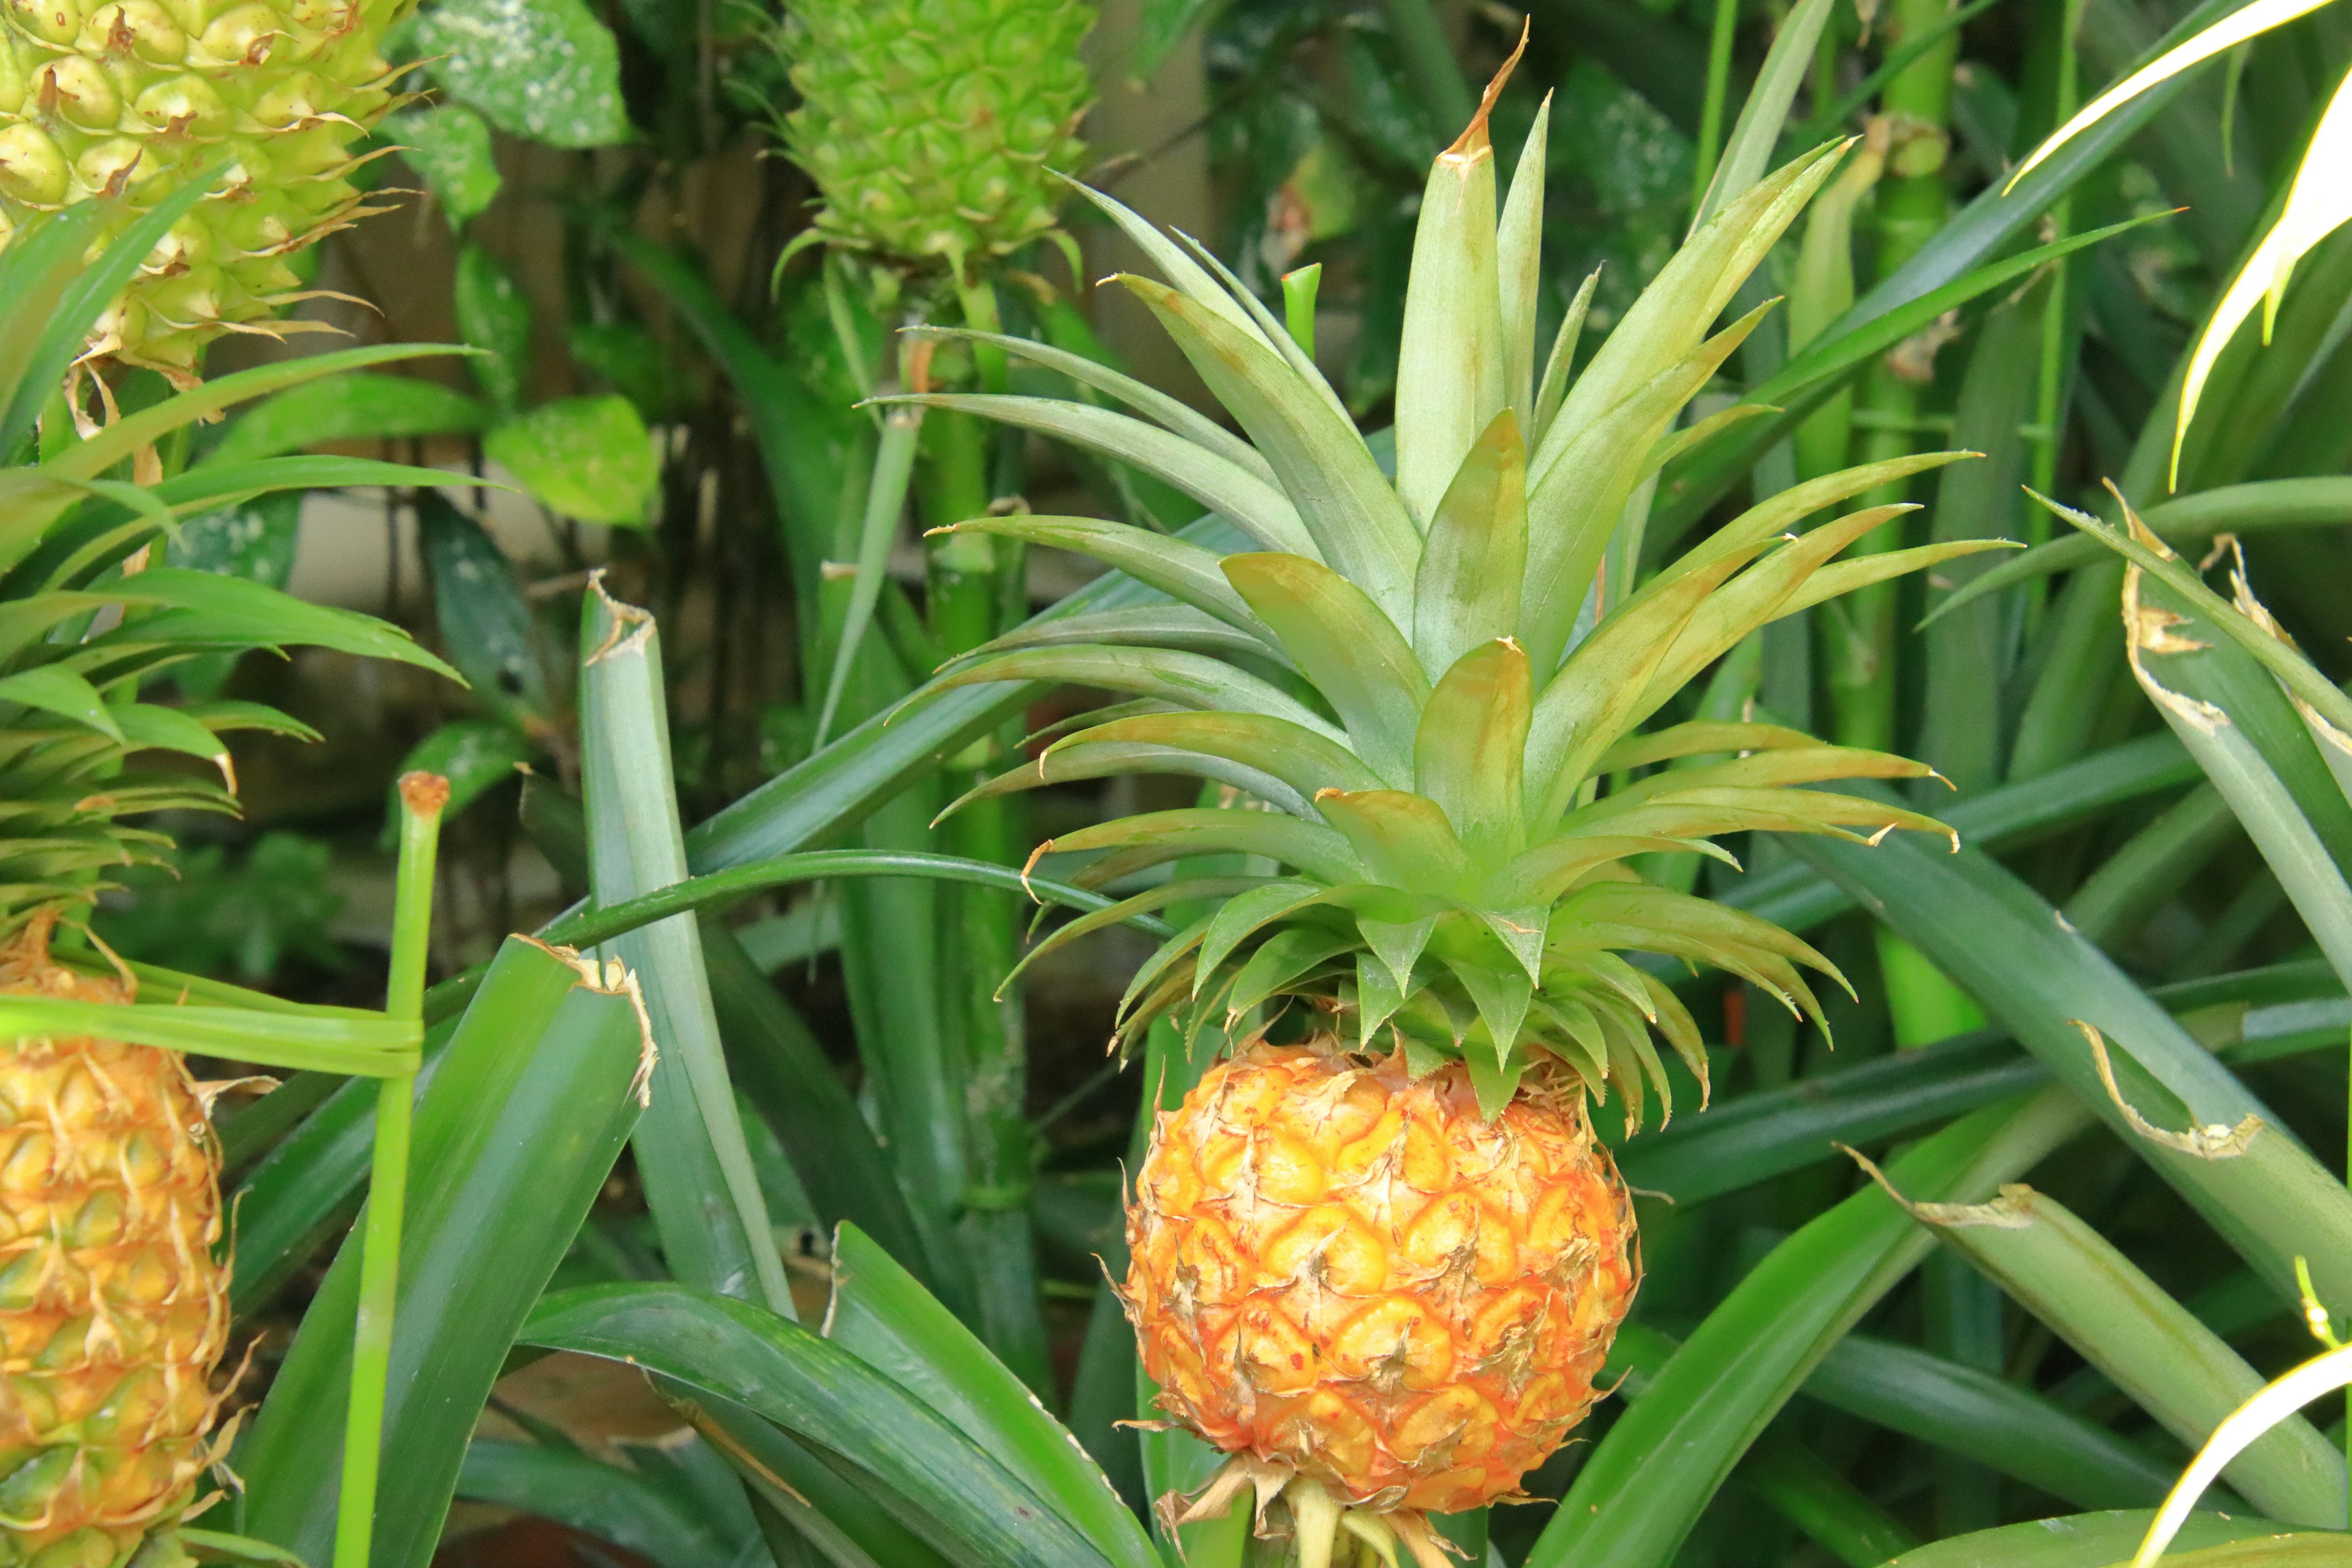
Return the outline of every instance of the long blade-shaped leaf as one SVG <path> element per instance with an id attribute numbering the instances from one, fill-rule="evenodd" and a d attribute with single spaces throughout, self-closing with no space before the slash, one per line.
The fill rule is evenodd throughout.
<path id="1" fill-rule="evenodd" d="M 525 938 L 507 943 L 417 1109 L 382 1455 L 383 1474 L 395 1479 L 376 1519 L 373 1561 L 389 1568 L 423 1568 L 436 1545 L 468 1440 L 522 1321 L 562 1258 L 637 1117 L 646 1044 L 626 990 L 590 986 L 571 963 Z M 278 1373 L 237 1468 L 251 1485 L 243 1528 L 316 1563 L 327 1561 L 334 1527 L 341 1451 L 339 1423 L 320 1416 L 341 1407 L 349 1381 L 361 1250 L 356 1232 L 341 1251 Z"/>
<path id="2" fill-rule="evenodd" d="M 1806 1226 L 1742 1279 L 1595 1448 L 1527 1562 L 1529 1568 L 1637 1568 L 1669 1561 L 1731 1468 L 1834 1342 L 1927 1255 L 1926 1239 L 1887 1194 L 1865 1188 Z M 2023 1102 L 1988 1107 L 1916 1145 L 1889 1169 L 1894 1179 L 1959 1202 L 1986 1197 L 2083 1128 L 2087 1118 L 2062 1091 L 2047 1090 Z"/>
<path id="3" fill-rule="evenodd" d="M 610 950 L 635 973 L 659 1053 L 652 1103 L 634 1139 L 635 1156 L 671 1271 L 699 1288 L 748 1297 L 790 1316 L 791 1297 L 740 1120 L 720 1044 L 697 923 L 680 914 L 615 938 Z M 598 902 L 611 904 L 643 896 L 686 880 L 687 868 L 676 802 L 657 631 L 650 614 L 613 600 L 594 583 L 583 608 L 581 692 L 585 796 L 592 881 Z"/>
<path id="4" fill-rule="evenodd" d="M 1028 1388 L 870 1238 L 848 1225 L 835 1235 L 834 1290 L 824 1336 L 886 1375 L 980 1444 L 1118 1568 L 1160 1568 L 1146 1534 L 1066 1428 L 1040 1408 Z"/>
<path id="5" fill-rule="evenodd" d="M 522 1332 L 527 1342 L 636 1364 L 692 1392 L 728 1401 L 872 1474 L 923 1511 L 932 1543 L 957 1563 L 996 1568 L 1100 1568 L 1101 1555 L 1087 1538 L 953 1424 L 849 1352 L 751 1304 L 667 1285 L 615 1285 L 566 1291 L 543 1300 Z"/>

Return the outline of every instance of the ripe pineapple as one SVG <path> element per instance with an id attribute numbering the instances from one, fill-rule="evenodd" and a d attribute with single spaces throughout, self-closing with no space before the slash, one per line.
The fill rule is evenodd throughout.
<path id="1" fill-rule="evenodd" d="M 0 357 L 0 531 L 14 566 L 0 595 L 0 617 L 18 634 L 0 641 L 0 995 L 122 1005 L 134 1000 L 131 974 L 94 945 L 52 956 L 52 935 L 79 923 L 114 868 L 157 859 L 170 841 L 124 819 L 154 811 L 236 811 L 225 732 L 257 728 L 315 740 L 306 726 L 250 701 L 146 703 L 140 689 L 152 676 L 199 656 L 313 644 L 455 674 L 394 628 L 351 612 L 305 605 L 264 584 L 147 563 L 173 492 L 148 491 L 135 512 L 121 481 L 91 497 L 92 481 L 141 462 L 139 448 L 207 414 L 218 398 L 183 393 L 79 440 L 69 427 L 36 442 L 31 424 L 101 307 L 92 300 L 62 321 L 63 345 Z M 176 1052 L 101 1037 L 0 1037 L 0 1568 L 166 1568 L 187 1562 L 174 1530 L 211 1456 L 218 1393 L 211 1385 L 229 1327 L 216 1148 L 203 1097 Z M 109 247 L 98 237 L 113 216 L 89 205 L 32 218 L 0 255 L 0 321 L 47 320 L 94 252 L 100 268 L 126 277 L 162 231 L 162 213 Z M 239 463 L 226 493 L 239 497 L 313 482 L 318 458 Z M 180 511 L 219 502 L 225 491 L 200 465 L 176 488 Z M 339 356 L 320 356 L 271 379 L 279 385 L 334 368 Z M 194 758 L 222 779 L 152 763 L 159 751 Z"/>
<path id="2" fill-rule="evenodd" d="M 1179 858 L 1241 854 L 1280 869 L 1238 879 L 1179 878 L 1066 926 L 1037 952 L 1137 910 L 1214 900 L 1142 965 L 1122 1003 L 1118 1044 L 1167 1016 L 1192 1040 L 1217 1022 L 1244 1040 L 1157 1129 L 1128 1217 L 1133 1263 L 1122 1293 L 1166 1414 L 1236 1458 L 1183 1517 L 1222 1512 L 1245 1486 L 1282 1497 L 1307 1568 L 1328 1562 L 1336 1531 L 1441 1562 L 1424 1514 L 1509 1498 L 1580 1416 L 1639 1275 L 1627 1197 L 1587 1121 L 1587 1105 L 1617 1095 L 1629 1130 L 1670 1092 L 1653 1030 L 1706 1082 L 1700 1032 L 1673 991 L 1623 952 L 1715 965 L 1820 1020 L 1802 967 L 1836 973 L 1808 944 L 1762 920 L 1642 880 L 1631 858 L 1662 850 L 1730 858 L 1711 838 L 1745 830 L 1868 836 L 1940 825 L 1883 801 L 1801 787 L 1844 777 L 1915 778 L 1928 769 L 1762 722 L 1688 721 L 1640 731 L 1689 680 L 1770 619 L 1984 543 L 1834 558 L 1905 507 L 1874 507 L 1795 531 L 1813 513 L 1955 453 L 1854 468 L 1764 500 L 1642 583 L 1626 582 L 1628 499 L 1676 446 L 1674 420 L 1761 316 L 1708 328 L 1839 159 L 1836 144 L 1794 159 L 1691 237 L 1574 380 L 1568 375 L 1590 282 L 1541 362 L 1534 337 L 1547 111 L 1538 115 L 1500 214 L 1486 122 L 1500 76 L 1469 129 L 1434 163 L 1423 203 L 1404 316 L 1391 481 L 1309 357 L 1216 260 L 1097 195 L 1168 279 L 1127 278 L 1240 425 L 1244 439 L 1150 388 L 1089 365 L 1074 371 L 1144 417 L 1039 397 L 919 395 L 1086 444 L 1182 488 L 1223 519 L 1171 538 L 1087 518 L 992 517 L 957 525 L 1089 552 L 1160 591 L 1160 602 L 1043 623 L 979 650 L 940 683 L 1058 679 L 1135 694 L 974 795 L 1135 771 L 1192 773 L 1228 785 L 1237 808 L 1159 811 L 1067 833 L 1045 849 L 1102 852 L 1076 879 L 1098 887 Z M 1069 370 L 1036 344 L 966 333 Z"/>
<path id="3" fill-rule="evenodd" d="M 1065 188 L 1053 171 L 1073 167 L 1084 151 L 1075 131 L 1092 99 L 1090 79 L 1077 51 L 1097 16 L 1089 0 L 803 0 L 789 7 L 781 45 L 802 103 L 781 121 L 787 150 L 815 181 L 824 198 L 815 230 L 835 243 L 904 261 L 942 263 L 961 276 L 968 264 L 1009 254 L 1054 229 Z"/>
<path id="4" fill-rule="evenodd" d="M 203 344 L 224 331 L 247 331 L 301 293 L 291 256 L 362 212 L 349 147 L 393 105 L 382 38 L 409 0 L 0 0 L 0 246 L 32 215 L 104 195 L 128 195 L 132 209 L 148 208 L 191 180 L 213 173 L 216 190 L 173 227 L 122 300 L 93 329 L 89 353 L 192 381 Z"/>
<path id="5" fill-rule="evenodd" d="M 211 1252 L 221 1235 L 217 1152 L 201 1100 L 184 1063 L 174 1053 L 95 1038 L 14 1040 L 0 1055 L 0 1374 L 7 1384 L 0 1418 L 0 1563 L 53 1568 L 104 1568 L 129 1559 L 154 1524 L 178 1510 L 210 1456 L 206 1434 L 216 1402 L 208 1379 L 225 1347 L 229 1323 L 227 1268 Z M 0 994 L 124 1004 L 133 999 L 127 982 L 88 976 L 49 962 L 50 911 L 41 911 L 0 952 Z"/>

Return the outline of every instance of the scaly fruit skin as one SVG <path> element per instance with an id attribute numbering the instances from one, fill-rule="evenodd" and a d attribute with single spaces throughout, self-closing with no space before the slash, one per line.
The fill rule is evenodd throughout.
<path id="1" fill-rule="evenodd" d="M 203 344 L 220 332 L 258 322 L 300 290 L 289 257 L 352 217 L 362 199 L 348 177 L 354 164 L 348 147 L 394 104 L 380 45 L 403 0 L 0 0 L 0 245 L 30 214 L 108 194 L 127 194 L 132 207 L 146 207 L 218 166 L 216 189 L 175 226 L 119 304 L 99 321 L 90 353 L 191 379 Z"/>
<path id="2" fill-rule="evenodd" d="M 1534 1073 L 1495 1120 L 1483 1120 L 1465 1067 L 1453 1062 L 1412 1083 L 1401 1051 L 1367 1059 L 1326 1037 L 1300 1047 L 1252 1046 L 1210 1070 L 1176 1112 L 1161 1114 L 1128 1217 L 1131 1260 L 1124 1298 L 1163 1410 L 1219 1448 L 1290 1466 L 1360 1506 L 1453 1512 L 1511 1496 L 1588 1411 L 1609 1342 L 1631 1305 L 1640 1274 L 1631 1204 L 1606 1150 L 1592 1138 L 1580 1086 L 1549 1087 Z"/>
<path id="3" fill-rule="evenodd" d="M 100 1038 L 34 1037 L 0 1044 L 0 1564 L 60 1568 L 111 1568 L 129 1560 L 152 1530 L 184 1508 L 209 1451 L 205 1433 L 216 1405 L 209 1384 L 229 1326 L 228 1272 L 210 1250 L 221 1235 L 217 1148 L 186 1068 L 176 1053 Z M 52 965 L 46 954 L 47 920 L 40 920 L 0 958 L 0 994 L 125 1004 L 128 986 Z"/>
<path id="4" fill-rule="evenodd" d="M 1083 151 L 1075 128 L 1093 98 L 1090 79 L 1077 50 L 1097 16 L 1086 0 L 798 0 L 790 9 L 782 43 L 802 105 L 782 119 L 783 136 L 792 156 L 814 177 L 824 200 L 815 226 L 831 241 L 906 260 L 943 262 L 958 272 L 969 262 L 1010 253 L 1053 229 L 1066 189 L 1053 171 L 1073 172 Z"/>

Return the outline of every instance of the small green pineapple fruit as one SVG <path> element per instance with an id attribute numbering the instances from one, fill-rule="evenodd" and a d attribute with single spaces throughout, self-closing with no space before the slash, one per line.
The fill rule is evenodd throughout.
<path id="1" fill-rule="evenodd" d="M 1083 150 L 1076 127 L 1092 100 L 1091 81 L 1077 51 L 1097 12 L 1087 0 L 795 0 L 781 38 L 802 105 L 782 119 L 783 138 L 792 155 L 815 180 L 824 199 L 816 229 L 834 243 L 910 262 L 943 262 L 958 274 L 971 261 L 1006 255 L 1055 228 L 1065 188 L 1053 171 L 1073 171 Z"/>
<path id="2" fill-rule="evenodd" d="M 224 331 L 254 330 L 300 288 L 290 257 L 364 210 L 350 175 L 356 163 L 348 147 L 394 104 L 389 68 L 379 52 L 385 30 L 411 0 L 0 0 L 0 246 L 28 216 L 101 195 L 127 195 L 132 207 L 147 207 L 217 167 L 216 190 L 173 226 L 122 299 L 98 321 L 89 353 L 154 369 L 182 383 L 193 380 L 201 346 Z"/>

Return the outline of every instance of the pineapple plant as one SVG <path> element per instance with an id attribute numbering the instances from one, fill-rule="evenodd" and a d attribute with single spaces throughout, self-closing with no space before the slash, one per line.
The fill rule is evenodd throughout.
<path id="1" fill-rule="evenodd" d="M 1117 278 L 1151 310 L 1241 427 L 1239 436 L 1156 390 L 1094 365 L 1083 376 L 1135 414 L 1046 397 L 927 394 L 897 400 L 966 410 L 1074 441 L 1156 474 L 1220 516 L 1174 537 L 1083 517 L 995 516 L 953 527 L 1085 552 L 1159 590 L 1159 603 L 1041 621 L 972 652 L 934 684 L 1061 679 L 1132 695 L 959 801 L 1138 771 L 1194 774 L 1224 788 L 1224 806 L 1150 812 L 1063 834 L 1038 850 L 1097 853 L 1074 879 L 1094 889 L 1188 857 L 1247 856 L 1242 878 L 1179 876 L 1063 927 L 1030 955 L 1153 908 L 1209 904 L 1140 966 L 1121 1005 L 1116 1047 L 1164 1019 L 1191 1048 L 1214 1026 L 1240 1042 L 1157 1127 L 1127 1215 L 1132 1263 L 1120 1292 L 1165 1415 L 1234 1458 L 1191 1503 L 1161 1500 L 1176 1523 L 1220 1513 L 1254 1489 L 1261 1528 L 1295 1531 L 1301 1563 L 1321 1568 L 1343 1531 L 1383 1555 L 1443 1561 L 1426 1515 L 1510 1498 L 1597 1398 L 1594 1378 L 1640 1279 L 1632 1207 L 1590 1117 L 1613 1095 L 1629 1131 L 1672 1098 L 1659 1039 L 1706 1085 L 1701 1031 L 1669 986 L 1625 953 L 1719 968 L 1820 1023 L 1807 970 L 1841 980 L 1822 954 L 1766 921 L 1643 879 L 1635 857 L 1693 851 L 1736 864 L 1717 837 L 1772 830 L 1866 839 L 1940 824 L 1882 799 L 1810 787 L 1842 779 L 1916 779 L 1927 767 L 1760 721 L 1645 723 L 1717 658 L 1775 617 L 1989 543 L 1967 542 L 1838 559 L 1844 549 L 1909 508 L 1875 505 L 1801 526 L 1850 497 L 1963 455 L 1937 452 L 1843 470 L 1769 497 L 1640 579 L 1643 483 L 1683 445 L 1746 408 L 1677 431 L 1676 418 L 1769 307 L 1709 328 L 1843 153 L 1839 142 L 1790 161 L 1696 232 L 1573 377 L 1589 281 L 1539 359 L 1536 331 L 1548 102 L 1500 195 L 1486 121 L 1507 64 L 1460 138 L 1433 161 L 1420 213 L 1402 329 L 1391 477 L 1300 342 L 1210 253 L 1094 195 L 1165 279 Z M 966 331 L 987 346 L 1069 367 L 1020 339 Z"/>
<path id="2" fill-rule="evenodd" d="M 1088 0 L 811 0 L 790 6 L 778 44 L 802 102 L 779 121 L 786 149 L 817 184 L 822 201 L 810 236 L 883 259 L 946 268 L 961 279 L 968 265 L 1003 258 L 1055 229 L 1064 188 L 1055 170 L 1072 166 L 1083 153 L 1076 127 L 1092 101 L 1091 83 L 1077 50 L 1097 16 Z"/>
<path id="3" fill-rule="evenodd" d="M 308 605 L 257 582 L 147 563 L 151 547 L 176 515 L 303 483 L 429 483 L 431 471 L 353 460 L 271 459 L 137 486 L 115 476 L 155 466 L 151 444 L 235 401 L 414 350 L 359 350 L 227 376 L 79 437 L 55 392 L 97 318 L 201 193 L 186 189 L 104 240 L 121 217 L 100 203 L 31 219 L 0 255 L 0 531 L 10 567 L 0 611 L 11 631 L 0 657 L 0 998 L 130 1004 L 138 985 L 83 924 L 115 868 L 160 859 L 170 841 L 134 819 L 157 811 L 236 812 L 235 776 L 223 734 L 255 729 L 316 739 L 305 726 L 266 706 L 232 700 L 168 705 L 141 700 L 143 682 L 201 655 L 308 644 L 447 669 L 394 628 L 364 616 Z M 91 1035 L 0 1037 L 0 1564 L 11 1568 L 95 1568 L 185 1562 L 174 1528 L 216 1452 L 215 1373 L 227 1342 L 229 1275 L 208 1096 L 177 1052 Z M 157 764 L 163 752 L 196 759 L 200 773 Z"/>
<path id="4" fill-rule="evenodd" d="M 368 210 L 351 176 L 359 161 L 349 150 L 396 101 L 382 48 L 386 29 L 407 9 L 408 0 L 11 0 L 0 9 L 0 246 L 34 216 L 100 196 L 125 197 L 124 212 L 145 210 L 195 181 L 210 188 L 155 247 L 125 292 L 97 319 L 87 354 L 155 370 L 184 384 L 194 380 L 203 345 L 224 331 L 283 332 L 294 324 L 266 325 L 278 308 L 303 296 L 296 254 Z"/>

